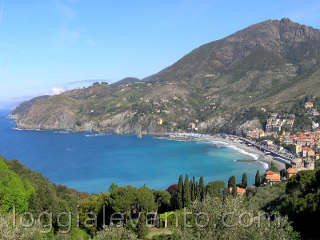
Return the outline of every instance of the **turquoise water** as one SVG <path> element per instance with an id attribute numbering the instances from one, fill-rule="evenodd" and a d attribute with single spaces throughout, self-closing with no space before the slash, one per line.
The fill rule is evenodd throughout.
<path id="1" fill-rule="evenodd" d="M 230 148 L 206 143 L 186 142 L 179 142 L 154 139 L 150 136 L 145 136 L 140 141 L 135 135 L 117 135 L 95 136 L 89 133 L 64 133 L 44 131 L 24 131 L 14 130 L 14 125 L 12 120 L 7 119 L 8 111 L 0 111 L 0 154 L 9 159 L 17 159 L 23 164 L 32 169 L 40 172 L 56 184 L 63 184 L 81 191 L 93 193 L 106 191 L 111 183 L 115 183 L 119 185 L 132 185 L 138 187 L 145 184 L 149 187 L 155 189 L 165 189 L 170 185 L 176 183 L 180 174 L 187 174 L 198 177 L 204 176 L 206 182 L 217 180 L 227 181 L 231 175 L 235 175 L 240 182 L 243 171 L 247 173 L 249 182 L 253 183 L 256 169 L 264 170 L 262 166 L 256 163 L 240 162 L 234 162 L 235 159 L 248 159 L 248 157 Z"/>

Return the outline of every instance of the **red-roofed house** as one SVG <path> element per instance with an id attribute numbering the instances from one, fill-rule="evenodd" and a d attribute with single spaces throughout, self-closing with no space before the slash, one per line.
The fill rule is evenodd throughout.
<path id="1" fill-rule="evenodd" d="M 265 178 L 266 182 L 272 185 L 274 183 L 281 182 L 281 180 L 280 173 L 274 173 L 273 171 L 269 170 L 265 172 Z"/>
<path id="2" fill-rule="evenodd" d="M 273 175 L 275 173 L 273 171 L 269 170 L 265 172 L 265 175 Z"/>
<path id="3" fill-rule="evenodd" d="M 287 170 L 288 178 L 290 178 L 295 175 L 297 174 L 297 170 L 296 170 L 292 168 L 288 168 Z"/>
<path id="4" fill-rule="evenodd" d="M 306 145 L 310 145 L 312 141 L 313 140 L 307 137 L 298 137 L 300 138 L 296 138 L 295 140 L 297 144 Z"/>
<path id="5" fill-rule="evenodd" d="M 313 107 L 313 103 L 311 102 L 306 102 L 305 104 L 305 108 L 309 109 Z"/>
<path id="6" fill-rule="evenodd" d="M 313 116 L 319 116 L 320 115 L 319 110 L 318 112 L 315 108 L 315 110 L 313 110 L 312 114 L 313 112 Z"/>
<path id="7" fill-rule="evenodd" d="M 248 132 L 247 135 L 248 138 L 257 139 L 261 138 L 265 136 L 265 134 L 264 130 L 260 129 L 255 129 L 253 130 Z"/>
<path id="8" fill-rule="evenodd" d="M 302 153 L 303 157 L 314 157 L 315 155 L 315 151 L 313 150 L 309 147 L 303 147 L 302 149 Z"/>
<path id="9" fill-rule="evenodd" d="M 236 190 L 237 190 L 237 194 L 240 195 L 244 195 L 246 193 L 246 189 L 244 188 L 237 187 Z M 231 186 L 229 189 L 229 190 L 231 194 L 233 189 Z"/>

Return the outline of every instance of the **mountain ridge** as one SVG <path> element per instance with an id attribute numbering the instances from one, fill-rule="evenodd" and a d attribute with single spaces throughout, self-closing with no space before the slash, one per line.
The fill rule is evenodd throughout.
<path id="1" fill-rule="evenodd" d="M 107 85 L 97 84 L 85 89 L 77 89 L 66 92 L 59 95 L 36 101 L 22 114 L 12 114 L 16 119 L 17 127 L 24 129 L 40 129 L 55 130 L 60 129 L 72 131 L 112 131 L 117 133 L 144 132 L 164 132 L 196 130 L 203 132 L 224 130 L 234 122 L 236 116 L 253 107 L 259 108 L 263 107 L 271 110 L 290 106 L 295 99 L 310 95 L 319 96 L 320 84 L 318 80 L 320 76 L 320 30 L 295 23 L 287 18 L 279 20 L 268 20 L 248 27 L 222 39 L 205 44 L 195 49 L 170 66 L 157 73 L 139 81 L 131 78 L 115 84 Z"/>
<path id="2" fill-rule="evenodd" d="M 272 42 L 267 44 L 260 38 L 256 38 L 253 44 L 245 37 L 252 32 L 256 30 L 255 34 L 259 33 L 263 33 L 267 30 L 271 31 L 278 40 L 290 40 L 295 39 L 294 35 L 298 38 L 301 33 L 306 32 L 307 39 L 310 38 L 309 40 L 320 40 L 320 34 L 319 30 L 292 22 L 289 18 L 285 18 L 281 20 L 269 20 L 259 23 L 253 25 L 221 39 L 207 43 L 195 49 L 172 65 L 166 68 L 158 73 L 167 72 L 172 68 L 180 65 L 184 62 L 190 59 L 185 58 L 195 57 L 191 54 L 201 55 L 202 59 L 203 55 L 198 52 L 205 52 L 209 47 L 211 52 L 220 47 L 220 43 L 224 41 L 231 43 L 244 43 L 244 50 L 249 47 L 254 47 L 257 43 L 257 45 L 265 47 L 267 50 L 272 48 L 272 50 L 277 49 L 277 52 L 280 51 L 280 47 L 279 43 Z M 238 62 L 238 58 L 240 58 L 236 56 L 244 57 L 248 55 L 245 51 L 240 51 L 240 53 L 236 52 L 236 53 L 229 52 L 229 57 L 228 55 L 220 54 L 226 58 L 231 57 L 231 62 L 226 61 L 223 65 L 226 65 L 228 70 L 233 64 Z M 293 33 L 289 34 L 288 30 L 293 27 L 297 27 Z M 310 34 L 310 29 L 317 31 L 315 38 L 313 34 Z M 275 31 L 275 28 L 278 24 L 279 31 Z M 217 65 L 221 65 L 221 62 L 216 62 Z M 146 78 L 149 79 L 153 79 L 152 75 L 151 77 Z M 212 45 L 217 45 L 215 46 L 212 50 Z M 231 56 L 235 54 L 235 57 Z M 209 52 L 205 53 L 208 54 Z"/>

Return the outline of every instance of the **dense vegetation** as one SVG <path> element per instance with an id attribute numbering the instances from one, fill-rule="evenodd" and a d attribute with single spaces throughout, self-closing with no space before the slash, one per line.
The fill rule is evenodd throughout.
<path id="1" fill-rule="evenodd" d="M 228 195 L 222 198 L 214 197 L 208 197 L 202 202 L 195 202 L 191 210 L 194 214 L 207 213 L 207 217 L 200 218 L 198 224 L 204 226 L 209 223 L 206 227 L 199 227 L 195 226 L 181 230 L 180 235 L 185 239 L 255 239 L 291 239 L 289 240 L 299 239 L 299 235 L 295 233 L 286 218 L 277 219 L 282 223 L 279 226 L 277 221 L 272 221 L 264 216 L 260 217 L 260 222 L 253 219 L 259 218 L 252 208 L 240 197 L 228 196 Z M 226 213 L 231 214 L 226 216 Z"/>
<path id="2" fill-rule="evenodd" d="M 20 179 L 14 171 L 10 170 L 2 158 L 0 156 L 0 209 L 5 212 L 12 211 L 15 205 L 15 210 L 19 213 L 23 213 L 29 209 L 29 203 L 31 203 L 32 197 L 36 192 L 27 179 Z"/>
<path id="3" fill-rule="evenodd" d="M 293 227 L 298 231 L 299 231 L 304 239 L 318 239 L 320 235 L 319 229 L 317 225 L 319 221 L 320 211 L 320 170 L 306 171 L 300 171 L 297 175 L 290 178 L 287 183 L 283 183 L 272 186 L 268 186 L 261 188 L 257 188 L 254 192 L 249 194 L 248 199 L 252 208 L 266 211 L 270 213 L 273 212 L 279 212 L 284 216 L 288 216 L 289 221 L 293 222 Z"/>
<path id="4" fill-rule="evenodd" d="M 289 219 L 294 222 L 294 227 L 298 230 L 304 233 L 305 236 L 311 237 L 320 236 L 320 231 L 318 225 L 320 213 L 320 170 L 313 171 L 307 171 L 299 172 L 299 174 L 289 180 L 286 186 L 286 193 L 281 197 L 276 209 L 280 211 L 280 213 L 288 215 Z"/>
<path id="5" fill-rule="evenodd" d="M 0 213 L 4 213 L 7 218 L 12 218 L 14 214 L 19 215 L 25 212 L 28 212 L 32 214 L 34 219 L 41 218 L 41 223 L 43 226 L 48 224 L 51 222 L 52 226 L 51 230 L 52 234 L 64 229 L 63 224 L 64 226 L 67 220 L 64 216 L 60 217 L 60 226 L 57 221 L 60 214 L 66 212 L 72 213 L 72 221 L 75 221 L 77 213 L 77 206 L 79 199 L 89 196 L 84 193 L 79 193 L 73 189 L 69 189 L 64 186 L 52 184 L 49 180 L 40 174 L 21 165 L 17 160 L 9 161 L 0 156 Z M 89 237 L 85 232 L 79 229 L 75 226 L 71 231 L 70 235 L 81 236 L 85 236 Z M 22 232 L 21 228 L 10 228 L 9 225 L 8 232 L 10 229 L 14 232 Z M 52 213 L 52 218 L 48 215 L 43 213 Z"/>
<path id="6" fill-rule="evenodd" d="M 292 229 L 300 232 L 302 237 L 308 239 L 316 239 L 320 234 L 317 226 L 320 214 L 320 170 L 300 172 L 286 183 L 281 183 L 271 186 L 259 187 L 264 176 L 257 172 L 255 187 L 247 185 L 247 174 L 243 174 L 241 181 L 237 183 L 235 177 L 231 176 L 228 182 L 228 189 L 222 181 L 216 181 L 205 184 L 203 177 L 198 179 L 180 176 L 177 184 L 169 187 L 167 191 L 149 189 L 145 186 L 138 188 L 130 186 L 122 187 L 112 184 L 107 192 L 89 195 L 61 186 L 54 185 L 41 175 L 23 166 L 17 161 L 8 161 L 0 157 L 0 239 L 98 239 L 226 239 L 300 239 L 299 234 Z M 22 214 L 27 211 L 31 213 L 36 220 L 42 213 L 52 213 L 52 228 L 49 227 L 50 220 L 49 215 L 43 216 L 40 223 L 36 222 L 32 227 L 25 228 L 20 225 L 20 219 L 15 226 L 14 221 L 22 216 L 22 222 L 31 223 L 31 218 Z M 247 192 L 244 196 L 240 196 L 234 191 L 237 187 L 247 187 Z M 65 212 L 71 212 L 70 219 L 65 215 L 61 216 Z M 233 213 L 223 218 L 224 213 Z M 277 212 L 281 214 L 281 218 L 274 214 Z M 280 220 L 282 225 L 277 225 Z M 185 212 L 189 212 L 185 218 Z M 274 217 L 268 218 L 268 214 Z M 179 224 L 176 228 L 176 220 Z M 165 221 L 168 228 L 165 228 Z M 70 220 L 71 228 L 68 224 Z"/>
<path id="7" fill-rule="evenodd" d="M 302 99 L 298 100 L 295 101 L 293 106 L 290 110 L 290 113 L 295 114 L 296 117 L 295 120 L 294 128 L 293 128 L 296 132 L 301 131 L 308 131 L 312 130 L 312 123 L 313 121 L 317 123 L 320 122 L 320 120 L 319 116 L 313 116 L 312 111 L 305 108 L 305 103 L 311 100 L 313 104 L 315 109 L 320 109 L 320 97 L 315 97 L 307 96 Z"/>

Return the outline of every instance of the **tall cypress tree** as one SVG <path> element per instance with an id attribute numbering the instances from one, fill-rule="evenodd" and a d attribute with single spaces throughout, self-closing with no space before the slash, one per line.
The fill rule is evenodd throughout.
<path id="1" fill-rule="evenodd" d="M 259 170 L 257 170 L 255 178 L 255 186 L 258 187 L 261 185 L 260 173 Z"/>
<path id="2" fill-rule="evenodd" d="M 180 175 L 178 184 L 177 197 L 178 208 L 181 209 L 183 208 L 183 177 L 184 176 Z"/>
<path id="3" fill-rule="evenodd" d="M 245 173 L 243 173 L 242 178 L 242 187 L 245 188 L 247 187 L 248 183 L 247 174 Z"/>
<path id="4" fill-rule="evenodd" d="M 235 183 L 232 187 L 232 195 L 235 196 L 237 195 L 237 187 Z"/>
<path id="5" fill-rule="evenodd" d="M 231 187 L 232 189 L 231 193 L 235 196 L 237 192 L 236 189 L 237 191 L 236 187 L 237 188 L 236 184 L 236 180 L 235 176 L 231 176 L 228 181 L 228 188 L 229 192 Z"/>
<path id="6" fill-rule="evenodd" d="M 195 181 L 195 177 L 193 175 L 192 184 L 192 193 L 191 198 L 192 202 L 195 201 L 196 197 L 196 187 L 195 183 L 196 185 Z"/>
<path id="7" fill-rule="evenodd" d="M 203 201 L 203 200 L 205 196 L 205 191 L 204 180 L 203 176 L 200 177 L 199 186 L 199 196 L 201 201 Z"/>
<path id="8" fill-rule="evenodd" d="M 236 186 L 236 180 L 235 176 L 231 176 L 228 181 L 228 190 L 231 186 L 232 188 L 235 184 Z"/>
<path id="9" fill-rule="evenodd" d="M 183 201 L 184 207 L 186 207 L 190 206 L 191 200 L 190 193 L 190 189 L 189 180 L 188 173 L 185 177 L 185 180 L 183 188 Z"/>
<path id="10" fill-rule="evenodd" d="M 192 199 L 193 190 L 192 179 L 190 179 L 189 184 L 190 198 L 190 202 L 194 201 Z"/>
<path id="11" fill-rule="evenodd" d="M 199 185 L 198 181 L 196 181 L 195 186 L 195 194 L 194 192 L 195 196 L 195 199 L 200 199 L 199 190 Z"/>

